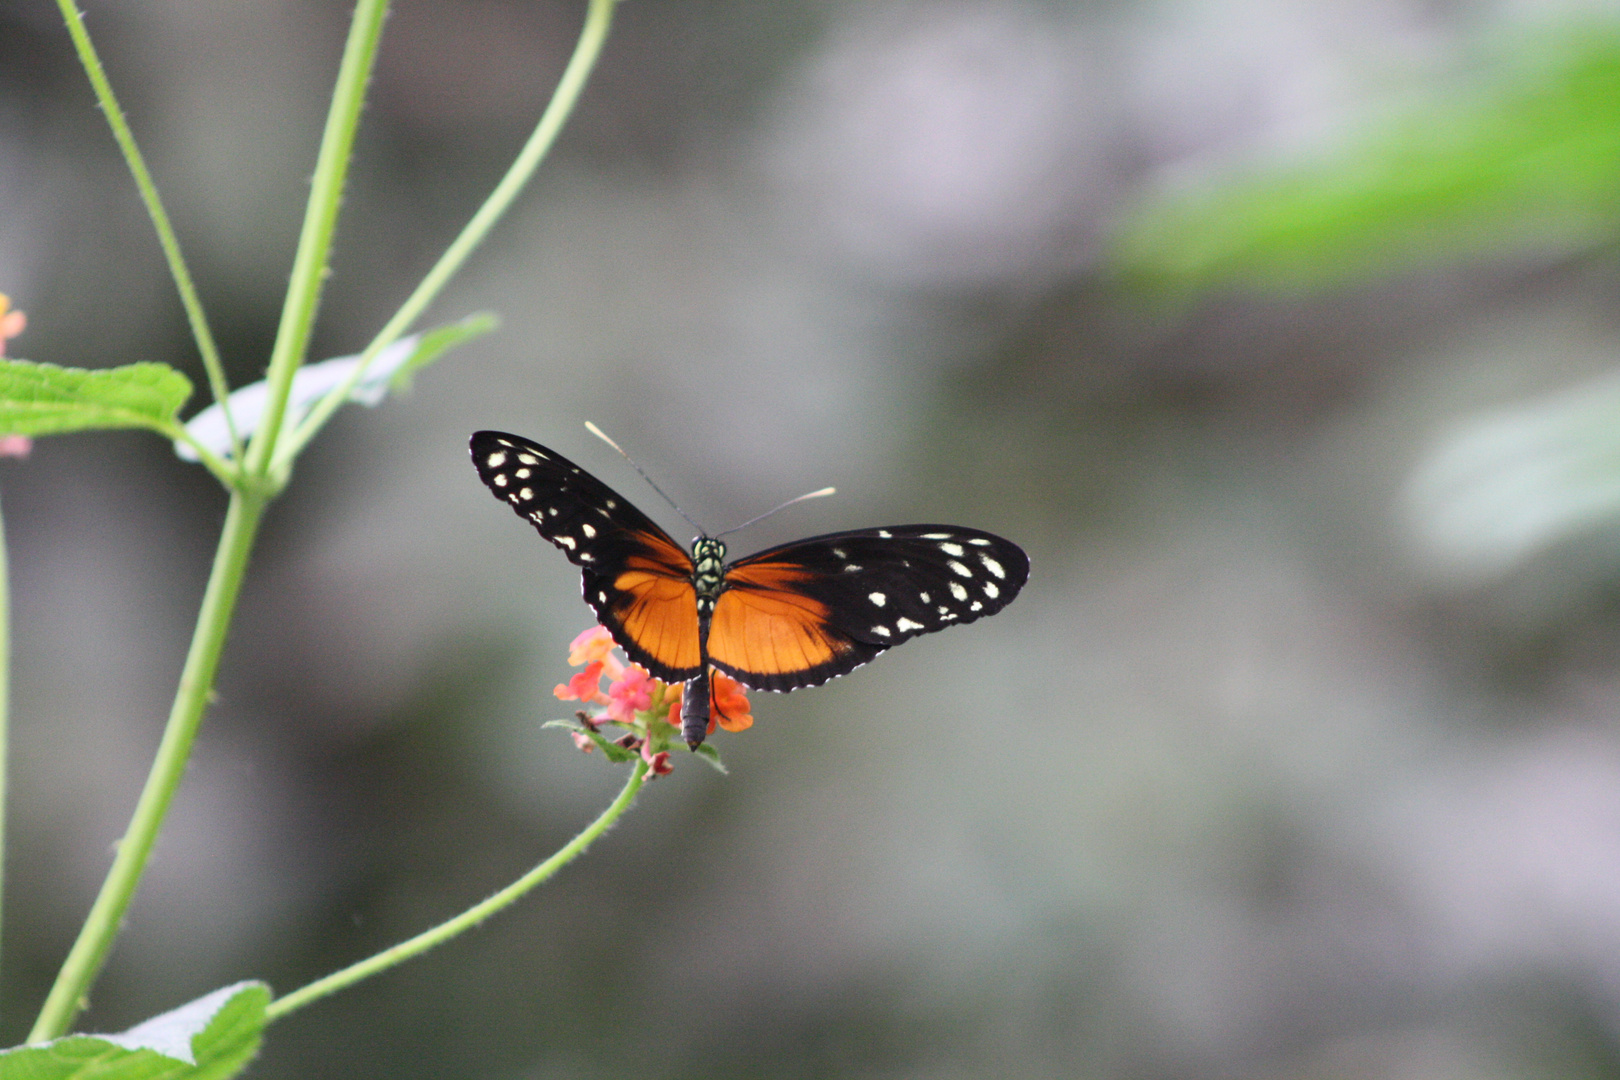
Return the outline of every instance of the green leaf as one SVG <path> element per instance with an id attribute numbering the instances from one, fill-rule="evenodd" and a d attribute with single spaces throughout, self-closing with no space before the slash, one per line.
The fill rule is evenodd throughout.
<path id="1" fill-rule="evenodd" d="M 145 427 L 163 431 L 172 429 L 177 412 L 191 394 L 192 384 L 182 373 L 160 363 L 138 363 L 114 368 L 89 370 L 16 359 L 0 359 L 0 433 L 34 436 L 93 429 Z"/>
<path id="2" fill-rule="evenodd" d="M 0 1053 L 0 1080 L 224 1080 L 239 1073 L 257 1052 L 265 1022 L 265 1009 L 270 999 L 270 988 L 262 982 L 244 982 L 220 989 L 117 1035 L 74 1035 L 36 1046 L 17 1047 Z"/>
<path id="3" fill-rule="evenodd" d="M 389 392 L 407 389 L 412 375 L 453 347 L 492 331 L 499 321 L 488 313 L 477 313 L 459 322 L 400 339 L 378 353 L 350 394 L 350 400 L 372 407 L 380 403 Z M 327 393 L 346 382 L 360 362 L 357 354 L 304 365 L 295 375 L 282 426 L 283 435 L 291 431 Z M 246 440 L 261 424 L 268 398 L 268 386 L 262 380 L 234 391 L 228 400 L 239 437 Z M 186 423 L 186 429 L 198 442 L 221 457 L 229 457 L 232 447 L 222 408 L 216 403 L 203 410 Z M 177 440 L 176 453 L 187 461 L 199 460 L 195 448 Z"/>
<path id="4" fill-rule="evenodd" d="M 393 392 L 408 390 L 413 376 L 419 370 L 433 362 L 450 349 L 491 332 L 499 327 L 499 319 L 491 313 L 481 312 L 468 316 L 459 322 L 439 327 L 420 334 L 414 349 L 387 381 L 387 389 Z M 376 400 L 363 403 L 375 405 L 382 398 L 380 393 Z M 357 387 L 356 399 L 360 399 Z"/>
<path id="5" fill-rule="evenodd" d="M 1414 470 L 1404 491 L 1407 517 L 1424 554 L 1436 569 L 1455 579 L 1480 581 L 1502 574 L 1535 553 L 1559 541 L 1620 521 L 1620 372 L 1536 400 L 1471 419 L 1448 431 Z"/>
<path id="6" fill-rule="evenodd" d="M 573 721 L 563 720 L 545 721 L 543 728 L 561 728 L 586 735 L 603 753 L 608 760 L 615 763 L 623 763 L 631 761 L 640 755 L 635 751 L 629 750 L 608 739 L 597 730 Z"/>
<path id="7" fill-rule="evenodd" d="M 697 747 L 693 752 L 723 775 L 730 775 L 724 764 L 718 751 L 713 745 L 706 742 Z"/>
<path id="8" fill-rule="evenodd" d="M 1368 122 L 1336 148 L 1292 164 L 1254 162 L 1177 193 L 1161 192 L 1129 219 L 1116 241 L 1115 264 L 1129 281 L 1178 292 L 1220 285 L 1311 288 L 1468 258 L 1570 253 L 1612 243 L 1620 230 L 1620 32 L 1609 26 L 1566 33 L 1520 48 L 1512 59 L 1496 64 L 1489 80 L 1467 92 L 1430 91 L 1396 118 Z"/>

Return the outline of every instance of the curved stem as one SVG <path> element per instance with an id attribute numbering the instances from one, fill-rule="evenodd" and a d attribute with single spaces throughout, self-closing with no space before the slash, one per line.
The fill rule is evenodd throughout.
<path id="1" fill-rule="evenodd" d="M 285 468 L 352 392 L 376 354 L 403 334 L 434 299 L 516 199 L 546 155 L 574 107 L 606 40 L 617 0 L 590 0 L 581 36 L 549 104 L 530 137 L 502 180 L 406 301 L 360 355 L 360 362 L 347 380 L 327 394 L 291 434 L 276 457 L 274 471 Z"/>
<path id="2" fill-rule="evenodd" d="M 583 852 L 628 809 L 644 781 L 648 768 L 646 761 L 637 761 L 623 789 L 603 813 L 565 846 L 510 885 L 464 912 L 429 930 L 275 1000 L 266 1009 L 266 1022 L 273 1021 L 310 1003 L 387 969 L 445 942 L 503 909 L 549 878 Z"/>
<path id="3" fill-rule="evenodd" d="M 58 4 L 77 52 L 155 228 L 198 347 L 212 392 L 223 410 L 236 459 L 240 459 L 241 444 L 228 407 L 229 389 L 217 348 L 178 241 L 152 178 L 83 23 L 82 16 L 73 0 L 58 0 Z"/>
<path id="4" fill-rule="evenodd" d="M 166 813 L 179 786 L 207 704 L 264 505 L 263 497 L 238 491 L 233 494 L 177 693 L 154 763 L 110 871 L 27 1039 L 30 1043 L 46 1041 L 65 1033 L 107 956 L 147 864 Z"/>

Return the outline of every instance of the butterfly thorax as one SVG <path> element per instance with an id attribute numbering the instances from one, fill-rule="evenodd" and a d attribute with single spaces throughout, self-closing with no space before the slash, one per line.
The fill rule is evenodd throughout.
<path id="1" fill-rule="evenodd" d="M 725 545 L 720 541 L 705 537 L 699 537 L 693 542 L 692 553 L 694 568 L 692 580 L 700 613 L 711 613 L 723 588 Z"/>

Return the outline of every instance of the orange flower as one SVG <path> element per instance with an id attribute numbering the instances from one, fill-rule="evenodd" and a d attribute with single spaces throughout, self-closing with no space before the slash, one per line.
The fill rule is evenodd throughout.
<path id="1" fill-rule="evenodd" d="M 600 690 L 600 680 L 603 673 L 604 663 L 601 659 L 590 663 L 585 669 L 571 677 L 567 683 L 557 685 L 554 689 L 555 696 L 561 700 L 577 700 L 602 704 L 607 704 L 611 700 Z"/>
<path id="2" fill-rule="evenodd" d="M 26 327 L 26 318 L 25 313 L 19 310 L 9 310 L 10 304 L 9 297 L 0 292 L 0 357 L 4 357 L 6 340 L 20 335 Z"/>
<path id="3" fill-rule="evenodd" d="M 607 628 L 598 625 L 585 630 L 571 642 L 568 662 L 572 667 L 599 661 L 604 664 L 604 670 L 609 680 L 616 680 L 622 676 L 625 667 L 613 654 L 615 643 Z"/>
<path id="4" fill-rule="evenodd" d="M 734 679 L 716 670 L 711 677 L 712 686 L 711 695 L 712 715 L 727 732 L 740 732 L 752 726 L 753 719 L 744 687 Z"/>

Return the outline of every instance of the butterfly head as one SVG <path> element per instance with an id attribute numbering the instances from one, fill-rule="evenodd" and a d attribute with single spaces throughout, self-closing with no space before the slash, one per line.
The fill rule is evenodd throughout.
<path id="1" fill-rule="evenodd" d="M 694 565 L 693 582 L 700 606 L 711 609 L 721 590 L 724 576 L 723 562 L 726 550 L 725 546 L 721 541 L 701 535 L 693 541 L 692 556 Z"/>

